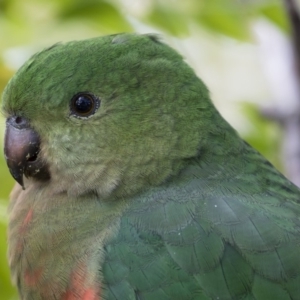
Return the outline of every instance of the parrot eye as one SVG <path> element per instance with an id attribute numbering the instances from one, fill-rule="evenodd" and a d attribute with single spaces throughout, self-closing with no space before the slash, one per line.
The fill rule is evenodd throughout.
<path id="1" fill-rule="evenodd" d="M 86 118 L 94 114 L 99 107 L 100 106 L 100 102 L 98 98 L 94 95 L 90 93 L 82 92 L 77 94 L 71 99 L 70 106 L 71 114 L 76 117 L 81 118 Z"/>

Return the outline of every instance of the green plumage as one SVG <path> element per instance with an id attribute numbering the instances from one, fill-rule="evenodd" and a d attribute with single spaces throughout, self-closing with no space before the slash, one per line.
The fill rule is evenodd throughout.
<path id="1" fill-rule="evenodd" d="M 13 280 L 18 286 L 21 299 L 97 300 L 101 299 L 144 300 L 168 299 L 223 300 L 237 299 L 252 300 L 300 300 L 300 191 L 258 153 L 242 140 L 216 110 L 210 100 L 206 87 L 176 52 L 151 35 L 120 34 L 88 40 L 55 45 L 33 56 L 10 81 L 3 95 L 3 109 L 9 120 L 14 116 L 21 116 L 40 137 L 40 149 L 36 157 L 47 170 L 48 177 L 33 175 L 24 180 L 25 191 L 17 184 L 11 196 L 9 235 L 9 259 Z M 77 93 L 89 93 L 99 100 L 99 107 L 87 117 L 74 114 L 70 102 Z"/>
<path id="2" fill-rule="evenodd" d="M 108 260 L 104 264 L 104 274 L 109 273 L 107 281 L 112 299 L 117 299 L 115 291 L 121 289 L 124 294 L 132 295 L 128 299 L 299 299 L 300 262 L 299 257 L 299 207 L 297 195 L 297 188 L 293 186 L 257 153 L 246 144 L 238 159 L 234 150 L 227 162 L 222 161 L 222 156 L 211 156 L 213 163 L 203 162 L 201 158 L 191 159 L 189 166 L 174 181 L 137 197 L 134 201 L 136 205 L 123 216 L 118 237 L 106 248 Z M 232 165 L 239 162 L 244 165 L 244 169 L 237 168 L 235 172 Z M 135 294 L 135 287 L 138 287 L 139 298 Z M 223 173 L 227 169 L 232 169 L 232 173 Z M 122 269 L 122 276 L 116 271 Z M 254 173 L 247 171 L 252 168 Z"/>

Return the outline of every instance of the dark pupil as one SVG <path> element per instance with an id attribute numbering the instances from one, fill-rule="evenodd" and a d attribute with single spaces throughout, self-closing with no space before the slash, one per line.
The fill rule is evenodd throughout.
<path id="1" fill-rule="evenodd" d="M 85 96 L 81 96 L 77 98 L 74 104 L 75 107 L 77 112 L 82 113 L 86 113 L 90 111 L 92 107 L 92 103 L 91 99 Z"/>

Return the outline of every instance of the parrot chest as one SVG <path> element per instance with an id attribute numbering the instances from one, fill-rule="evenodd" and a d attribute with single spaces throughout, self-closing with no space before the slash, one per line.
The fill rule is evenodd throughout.
<path id="1" fill-rule="evenodd" d="M 18 287 L 22 300 L 54 299 L 69 300 L 83 299 L 88 300 L 96 300 L 101 299 L 101 288 L 100 269 L 102 258 L 102 251 L 104 240 L 110 236 L 113 228 L 117 223 L 112 217 L 109 224 L 99 220 L 99 212 L 96 208 L 97 204 L 95 202 L 88 219 L 83 212 L 92 202 L 78 201 L 77 205 L 69 206 L 67 210 L 63 206 L 65 199 L 61 196 L 52 202 L 51 206 L 46 207 L 40 203 L 30 201 L 32 196 L 22 198 L 18 197 L 12 201 L 10 210 L 9 235 L 9 261 L 13 280 Z M 59 201 L 62 205 L 57 205 Z M 101 230 L 102 226 L 106 229 Z"/>

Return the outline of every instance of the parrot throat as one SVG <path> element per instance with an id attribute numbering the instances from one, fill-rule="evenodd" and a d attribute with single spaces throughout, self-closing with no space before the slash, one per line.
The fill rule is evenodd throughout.
<path id="1" fill-rule="evenodd" d="M 119 222 L 119 216 L 125 207 L 123 202 L 111 203 L 101 203 L 96 197 L 88 196 L 77 198 L 68 198 L 65 193 L 48 198 L 51 190 L 50 186 L 40 190 L 32 185 L 24 191 L 17 185 L 13 191 L 10 206 L 9 235 L 9 261 L 11 269 L 12 279 L 18 287 L 20 295 L 22 300 L 37 300 L 48 299 L 71 300 L 101 300 L 101 267 L 103 259 L 103 248 L 107 240 L 112 238 L 118 230 Z M 89 214 L 89 222 L 85 221 Z M 34 201 L 38 195 L 38 201 Z"/>

